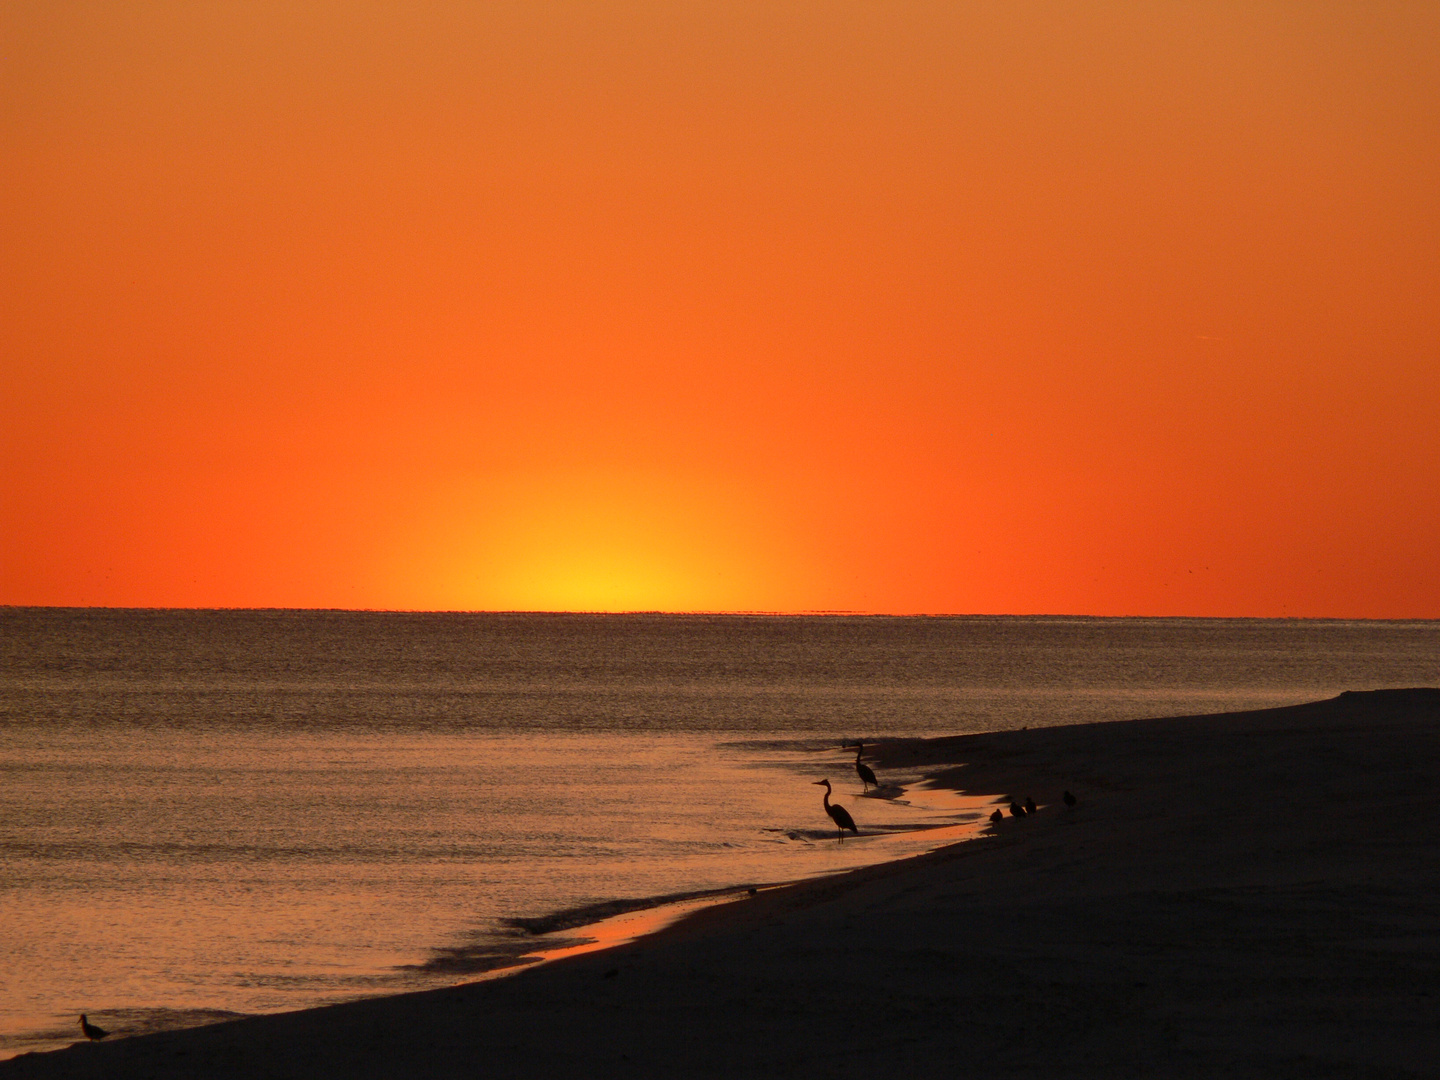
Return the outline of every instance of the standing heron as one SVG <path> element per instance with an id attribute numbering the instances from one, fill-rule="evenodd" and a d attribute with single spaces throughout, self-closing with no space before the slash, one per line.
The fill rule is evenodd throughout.
<path id="1" fill-rule="evenodd" d="M 879 787 L 876 775 L 872 769 L 861 761 L 864 746 L 863 741 L 856 741 L 857 754 L 855 766 L 857 773 L 865 786 L 864 790 L 868 791 L 868 787 L 872 785 Z"/>
<path id="2" fill-rule="evenodd" d="M 823 800 L 824 809 L 837 826 L 837 840 L 843 843 L 843 831 L 847 829 L 858 835 L 858 829 L 852 817 L 842 806 L 830 804 L 831 786 L 827 778 L 813 783 L 817 786 L 823 785 L 826 789 Z"/>
<path id="3" fill-rule="evenodd" d="M 106 1030 L 90 1023 L 86 1014 L 80 1014 L 80 1023 L 82 1032 L 87 1039 L 93 1041 L 97 1041 L 106 1038 L 110 1033 Z"/>

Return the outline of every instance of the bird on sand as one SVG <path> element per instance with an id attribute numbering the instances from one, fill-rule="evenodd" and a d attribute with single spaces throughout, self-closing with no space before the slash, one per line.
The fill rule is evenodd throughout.
<path id="1" fill-rule="evenodd" d="M 1025 804 L 1027 814 L 1035 814 L 1037 808 L 1032 797 L 1027 797 Z"/>
<path id="2" fill-rule="evenodd" d="M 864 746 L 863 741 L 857 741 L 857 754 L 855 766 L 857 773 L 865 786 L 864 790 L 868 791 L 868 787 L 872 785 L 879 787 L 876 775 L 870 767 L 861 761 Z"/>
<path id="3" fill-rule="evenodd" d="M 989 820 L 993 823 L 998 823 L 1003 821 L 1003 812 L 999 809 L 997 809 L 990 815 Z"/>
<path id="4" fill-rule="evenodd" d="M 1026 817 L 1026 810 L 1016 799 L 1012 797 L 1009 802 L 1009 806 L 1012 816 L 1018 818 Z"/>
<path id="5" fill-rule="evenodd" d="M 1077 799 L 1075 795 L 1068 790 L 1063 791 L 1063 800 L 1067 807 L 1074 808 L 1077 804 Z"/>
<path id="6" fill-rule="evenodd" d="M 837 839 L 843 843 L 843 832 L 847 829 L 858 835 L 858 829 L 852 817 L 842 806 L 830 804 L 831 786 L 827 778 L 813 783 L 817 786 L 823 785 L 826 789 L 823 800 L 824 809 L 837 826 Z"/>
<path id="7" fill-rule="evenodd" d="M 103 1039 L 108 1036 L 110 1032 L 95 1025 L 91 1024 L 85 1014 L 81 1014 L 79 1018 L 82 1032 L 86 1038 L 93 1041 L 97 1041 Z"/>

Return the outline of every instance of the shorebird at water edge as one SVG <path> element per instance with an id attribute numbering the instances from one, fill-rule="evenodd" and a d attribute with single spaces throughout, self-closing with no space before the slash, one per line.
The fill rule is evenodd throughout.
<path id="1" fill-rule="evenodd" d="M 879 787 L 876 775 L 872 769 L 861 761 L 864 745 L 863 741 L 856 741 L 857 755 L 855 765 L 857 773 L 865 786 L 863 790 L 868 791 L 868 787 L 872 785 Z"/>
<path id="2" fill-rule="evenodd" d="M 852 817 L 842 806 L 830 804 L 831 786 L 827 778 L 813 783 L 817 786 L 823 785 L 826 789 L 823 800 L 824 809 L 837 826 L 837 839 L 843 843 L 843 832 L 847 829 L 858 836 L 858 829 Z"/>

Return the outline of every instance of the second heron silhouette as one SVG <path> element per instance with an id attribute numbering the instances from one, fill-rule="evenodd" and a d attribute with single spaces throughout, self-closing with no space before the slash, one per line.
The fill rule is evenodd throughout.
<path id="1" fill-rule="evenodd" d="M 868 787 L 872 785 L 879 788 L 878 780 L 873 770 L 861 761 L 864 748 L 864 741 L 856 741 L 857 755 L 855 765 L 857 773 L 865 786 L 863 790 L 868 791 Z"/>
<path id="2" fill-rule="evenodd" d="M 813 783 L 817 786 L 823 785 L 826 789 L 823 800 L 824 809 L 837 826 L 837 839 L 843 843 L 843 832 L 847 829 L 858 836 L 858 829 L 852 817 L 846 809 L 841 806 L 830 804 L 831 786 L 829 780 L 825 779 Z"/>

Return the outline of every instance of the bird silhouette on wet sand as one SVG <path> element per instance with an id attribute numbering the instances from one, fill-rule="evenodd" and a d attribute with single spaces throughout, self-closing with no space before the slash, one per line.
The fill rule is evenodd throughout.
<path id="1" fill-rule="evenodd" d="M 106 1038 L 110 1032 L 89 1022 L 86 1014 L 81 1014 L 79 1018 L 82 1032 L 86 1038 L 92 1041 L 97 1041 Z"/>
<path id="2" fill-rule="evenodd" d="M 1062 798 L 1066 806 L 1073 809 L 1077 804 L 1077 798 L 1073 793 L 1068 790 L 1064 790 Z"/>
<path id="3" fill-rule="evenodd" d="M 993 823 L 998 823 L 1002 821 L 1004 816 L 1002 810 L 997 809 L 989 816 L 989 820 Z"/>
<path id="4" fill-rule="evenodd" d="M 1025 817 L 1027 812 L 1023 806 L 1012 796 L 1009 801 L 1009 806 L 1012 816 L 1019 818 Z"/>
<path id="5" fill-rule="evenodd" d="M 863 790 L 868 791 L 869 786 L 879 787 L 876 775 L 872 769 L 861 761 L 864 748 L 863 741 L 857 741 L 856 745 L 857 753 L 855 765 L 857 773 L 865 786 Z"/>
<path id="6" fill-rule="evenodd" d="M 852 817 L 846 809 L 841 806 L 830 804 L 831 786 L 827 778 L 820 781 L 814 782 L 815 786 L 824 786 L 826 790 L 823 799 L 824 809 L 834 822 L 837 828 L 837 839 L 843 843 L 843 833 L 847 829 L 858 836 L 858 829 Z"/>

